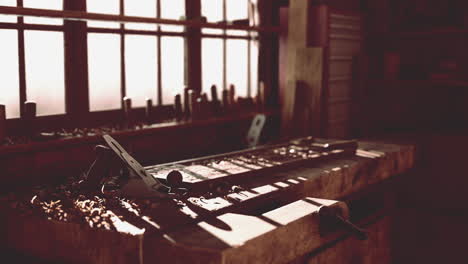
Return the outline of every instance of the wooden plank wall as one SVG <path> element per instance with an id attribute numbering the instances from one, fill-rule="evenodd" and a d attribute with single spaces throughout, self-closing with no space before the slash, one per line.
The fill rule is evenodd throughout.
<path id="1" fill-rule="evenodd" d="M 356 92 L 354 87 L 356 83 L 356 59 L 362 50 L 363 42 L 363 20 L 359 12 L 339 11 L 327 5 L 305 0 L 291 0 L 289 5 L 287 41 L 287 50 L 282 52 L 287 53 L 284 59 L 286 66 L 280 65 L 286 72 L 282 79 L 280 94 L 282 109 L 282 135 L 285 137 L 294 135 L 298 136 L 298 132 L 316 136 L 336 138 L 348 138 L 352 136 L 352 116 Z M 300 112 L 296 113 L 295 109 L 300 109 L 295 104 L 307 102 Z M 307 98 L 298 98 L 297 93 L 300 89 Z M 299 126 L 301 131 L 296 131 Z M 320 62 L 318 64 L 309 61 Z"/>
<path id="2" fill-rule="evenodd" d="M 326 104 L 326 113 L 325 133 L 328 137 L 339 138 L 351 137 L 352 115 L 353 91 L 355 65 L 356 59 L 362 48 L 362 21 L 359 14 L 345 13 L 329 9 L 328 22 L 328 37 L 329 41 L 328 54 L 325 55 L 329 62 L 324 64 L 328 69 L 328 76 L 324 76 L 326 89 L 328 96 Z"/>

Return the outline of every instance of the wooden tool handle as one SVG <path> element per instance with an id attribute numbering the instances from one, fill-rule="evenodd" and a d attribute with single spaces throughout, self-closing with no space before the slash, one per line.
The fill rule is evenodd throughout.
<path id="1" fill-rule="evenodd" d="M 132 127 L 133 123 L 131 109 L 132 111 L 132 99 L 128 97 L 124 97 L 123 100 L 124 119 L 124 129 L 128 129 Z"/>
<path id="2" fill-rule="evenodd" d="M 152 124 L 153 120 L 153 103 L 152 99 L 148 98 L 147 97 L 146 102 L 145 113 L 146 121 L 148 125 Z"/>
<path id="3" fill-rule="evenodd" d="M 26 101 L 24 104 L 23 120 L 24 124 L 24 131 L 27 136 L 31 137 L 35 135 L 36 133 L 36 126 L 35 122 L 37 110 L 36 109 L 36 103 L 32 101 Z"/>

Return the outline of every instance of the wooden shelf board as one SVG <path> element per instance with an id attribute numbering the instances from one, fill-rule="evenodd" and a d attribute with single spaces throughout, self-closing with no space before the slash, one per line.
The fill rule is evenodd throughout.
<path id="1" fill-rule="evenodd" d="M 372 80 L 369 82 L 373 84 L 386 85 L 443 85 L 455 87 L 457 86 L 464 87 L 468 87 L 468 81 L 464 80 Z"/>

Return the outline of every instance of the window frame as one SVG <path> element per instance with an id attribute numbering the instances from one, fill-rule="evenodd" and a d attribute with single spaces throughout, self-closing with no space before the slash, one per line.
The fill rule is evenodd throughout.
<path id="1" fill-rule="evenodd" d="M 89 97 L 87 57 L 87 33 L 115 33 L 121 36 L 123 42 L 125 34 L 148 35 L 157 36 L 158 42 L 158 72 L 161 67 L 160 59 L 161 36 L 181 36 L 185 38 L 186 51 L 185 58 L 185 81 L 190 88 L 201 91 L 202 87 L 201 58 L 201 38 L 223 38 L 225 43 L 227 39 L 248 39 L 248 66 L 250 70 L 251 59 L 250 55 L 251 41 L 262 40 L 261 34 L 268 35 L 276 33 L 278 29 L 264 28 L 244 28 L 249 33 L 245 36 L 238 36 L 226 34 L 228 29 L 244 29 L 237 27 L 222 27 L 224 34 L 203 34 L 200 29 L 209 24 L 197 22 L 201 15 L 201 0 L 185 0 L 186 20 L 195 20 L 193 26 L 187 23 L 185 32 L 162 32 L 159 27 L 154 31 L 127 29 L 122 25 L 118 28 L 114 29 L 87 27 L 86 22 L 69 20 L 64 19 L 63 25 L 49 25 L 25 24 L 22 16 L 18 16 L 18 22 L 0 22 L 0 29 L 14 29 L 18 31 L 20 86 L 20 113 L 23 117 L 23 104 L 26 100 L 26 85 L 24 47 L 24 30 L 60 31 L 64 33 L 65 65 L 65 105 L 66 113 L 62 115 L 42 116 L 37 118 L 39 129 L 52 129 L 99 126 L 105 124 L 100 120 L 106 120 L 106 122 L 117 123 L 122 119 L 122 109 L 96 112 L 89 112 Z M 162 120 L 171 118 L 173 114 L 172 105 L 162 105 L 161 78 L 158 78 L 158 98 L 156 115 L 155 119 Z M 75 11 L 86 12 L 86 0 L 63 0 L 63 11 Z M 7 119 L 8 131 L 21 132 L 22 126 L 21 118 Z M 144 108 L 135 108 L 135 117 L 139 120 L 144 120 Z M 120 15 L 123 15 L 123 0 L 120 0 Z M 17 8 L 22 8 L 23 0 L 17 0 Z M 122 94 L 125 94 L 125 79 L 122 83 Z M 249 75 L 248 94 L 251 94 L 251 84 Z M 258 32 L 258 36 L 252 38 L 251 31 Z M 120 76 L 124 76 L 124 60 L 122 61 L 123 72 Z M 121 56 L 124 57 L 124 48 L 121 48 Z M 157 17 L 161 17 L 159 5 Z M 224 71 L 226 71 L 226 62 L 224 58 Z M 263 80 L 259 75 L 259 80 Z M 157 0 L 158 5 L 161 1 Z"/>

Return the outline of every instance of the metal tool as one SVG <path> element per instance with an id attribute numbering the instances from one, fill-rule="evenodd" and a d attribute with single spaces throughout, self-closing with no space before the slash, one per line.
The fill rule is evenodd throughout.
<path id="1" fill-rule="evenodd" d="M 181 195 L 187 192 L 187 190 L 179 187 L 181 184 L 180 176 L 175 173 L 168 176 L 168 184 L 175 184 L 178 186 L 168 186 L 163 184 L 151 175 L 114 139 L 108 135 L 103 136 L 107 146 L 96 146 L 97 158 L 93 163 L 87 174 L 87 178 L 83 185 L 85 187 L 91 189 L 95 188 L 100 185 L 104 177 L 110 178 L 109 172 L 116 169 L 117 164 L 116 160 L 129 171 L 129 175 L 120 175 L 120 181 L 114 178 L 104 183 L 101 188 L 104 193 L 109 189 L 111 194 L 122 195 L 133 197 L 148 197 L 167 198 Z"/>
<path id="2" fill-rule="evenodd" d="M 259 139 L 263 128 L 266 121 L 266 116 L 263 114 L 257 114 L 254 118 L 253 120 L 250 128 L 247 135 L 247 144 L 249 148 L 254 147 L 258 145 Z"/>
<path id="3" fill-rule="evenodd" d="M 321 234 L 326 233 L 325 229 L 330 229 L 330 227 L 338 225 L 344 227 L 360 240 L 364 240 L 368 239 L 368 235 L 366 231 L 358 227 L 352 223 L 347 219 L 344 218 L 341 214 L 341 210 L 338 208 L 334 208 L 327 206 L 321 206 L 318 212 L 320 219 Z M 327 225 L 328 228 L 322 228 Z"/>

